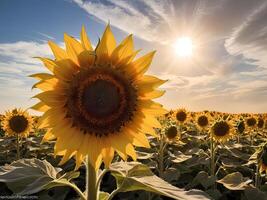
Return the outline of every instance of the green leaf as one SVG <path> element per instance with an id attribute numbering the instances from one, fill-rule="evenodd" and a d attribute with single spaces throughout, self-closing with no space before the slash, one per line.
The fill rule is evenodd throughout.
<path id="1" fill-rule="evenodd" d="M 181 199 L 200 200 L 209 199 L 209 196 L 203 192 L 198 190 L 194 190 L 186 191 L 182 189 L 173 186 L 153 174 L 147 166 L 137 162 L 119 162 L 111 164 L 110 169 L 112 171 L 112 175 L 116 178 L 117 182 L 117 187 L 119 187 L 121 192 L 125 192 L 139 190 L 143 190 L 155 193 L 166 196 L 175 199 L 183 200 Z"/>
<path id="2" fill-rule="evenodd" d="M 108 200 L 109 196 L 110 196 L 109 193 L 105 192 L 100 191 L 102 192 L 99 193 L 99 200 Z"/>
<path id="3" fill-rule="evenodd" d="M 45 160 L 44 161 L 36 159 L 21 159 L 10 164 L 0 167 L 0 182 L 3 182 L 7 184 L 8 188 L 18 195 L 27 195 L 36 193 L 45 189 L 51 188 L 57 186 L 67 186 L 65 185 L 71 186 L 70 180 L 78 176 L 77 172 L 72 172 L 65 174 L 59 178 L 59 173 L 62 169 L 58 168 L 54 168 L 50 163 Z"/>
<path id="4" fill-rule="evenodd" d="M 247 187 L 244 191 L 244 195 L 246 200 L 256 200 L 254 199 L 261 200 L 266 200 L 267 198 L 267 197 L 266 193 L 263 192 L 255 188 L 249 187 Z"/>
<path id="5" fill-rule="evenodd" d="M 179 151 L 175 151 L 174 154 L 169 155 L 173 158 L 172 161 L 172 162 L 177 163 L 181 163 L 191 158 L 193 156 L 189 155 L 186 155 Z"/>
<path id="6" fill-rule="evenodd" d="M 215 184 L 216 180 L 217 179 L 213 176 L 209 176 L 209 174 L 208 173 L 204 171 L 200 171 L 197 175 L 193 180 L 191 184 L 191 187 L 194 187 L 200 184 L 206 189 L 207 189 L 211 186 Z"/>
<path id="7" fill-rule="evenodd" d="M 222 184 L 227 188 L 230 190 L 244 190 L 248 185 L 248 184 L 252 182 L 252 180 L 246 177 L 242 177 L 244 176 L 239 172 L 235 172 L 227 175 L 222 179 L 217 181 L 217 182 Z"/>

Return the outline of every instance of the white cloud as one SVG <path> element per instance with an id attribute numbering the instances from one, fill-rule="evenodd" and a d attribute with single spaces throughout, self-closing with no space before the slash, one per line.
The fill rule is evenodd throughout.
<path id="1" fill-rule="evenodd" d="M 21 41 L 13 43 L 4 43 L 0 44 L 0 91 L 6 91 L 1 93 L 1 98 L 0 113 L 7 109 L 10 109 L 16 107 L 20 107 L 27 108 L 32 105 L 36 101 L 30 98 L 38 91 L 32 91 L 31 87 L 35 81 L 27 76 L 31 74 L 42 72 L 46 72 L 45 67 L 42 66 L 41 62 L 37 59 L 32 57 L 39 56 L 48 57 L 52 56 L 51 52 L 48 47 L 47 43 L 28 42 L 24 41 Z"/>

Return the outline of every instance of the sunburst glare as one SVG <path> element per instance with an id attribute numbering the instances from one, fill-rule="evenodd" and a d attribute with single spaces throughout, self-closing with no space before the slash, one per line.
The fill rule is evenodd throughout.
<path id="1" fill-rule="evenodd" d="M 192 39 L 189 37 L 180 37 L 182 38 L 178 38 L 174 45 L 175 50 L 178 56 L 183 57 L 191 57 L 193 53 L 193 46 Z"/>

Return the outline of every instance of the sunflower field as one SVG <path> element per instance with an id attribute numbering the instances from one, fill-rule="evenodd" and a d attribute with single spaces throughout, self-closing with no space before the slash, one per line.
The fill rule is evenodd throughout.
<path id="1" fill-rule="evenodd" d="M 174 199 L 203 200 L 209 199 L 222 200 L 226 199 L 259 200 L 267 200 L 267 139 L 267 113 L 256 114 L 248 113 L 237 114 L 212 111 L 194 112 L 181 108 L 167 110 L 153 99 L 163 96 L 165 91 L 158 88 L 167 81 L 146 74 L 155 53 L 154 51 L 136 58 L 140 50 L 135 50 L 132 35 L 128 36 L 118 44 L 108 24 L 97 45 L 93 47 L 83 26 L 79 40 L 64 33 L 65 50 L 50 40 L 48 43 L 54 55 L 54 59 L 37 57 L 47 69 L 49 73 L 38 73 L 30 76 L 38 81 L 32 86 L 40 92 L 34 96 L 39 102 L 28 109 L 14 108 L 1 114 L 0 145 L 0 199 L 55 199 L 112 200 L 132 200 L 136 199 L 147 200 Z M 31 115 L 30 109 L 40 112 L 40 116 Z"/>

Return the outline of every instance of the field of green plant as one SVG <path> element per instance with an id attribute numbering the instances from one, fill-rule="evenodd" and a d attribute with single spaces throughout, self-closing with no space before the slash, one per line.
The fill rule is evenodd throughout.
<path id="1" fill-rule="evenodd" d="M 189 112 L 183 109 L 178 109 L 158 118 L 163 128 L 156 128 L 157 136 L 149 136 L 150 148 L 137 147 L 137 160 L 133 161 L 130 157 L 125 163 L 116 153 L 109 168 L 105 168 L 103 164 L 100 166 L 98 184 L 101 199 L 180 199 L 225 199 L 262 200 L 267 199 L 267 187 L 266 170 L 267 166 L 266 115 L 262 114 L 231 114 L 205 111 L 200 113 Z M 26 195 L 43 199 L 79 199 L 79 192 L 84 191 L 86 187 L 86 167 L 83 163 L 78 170 L 74 170 L 75 166 L 75 159 L 70 159 L 64 165 L 59 165 L 60 157 L 54 155 L 54 141 L 40 143 L 47 129 L 37 129 L 34 124 L 29 136 L 16 139 L 16 137 L 7 135 L 1 128 L 0 147 L 0 196 L 19 195 Z M 34 121 L 38 121 L 38 117 L 34 117 Z"/>

